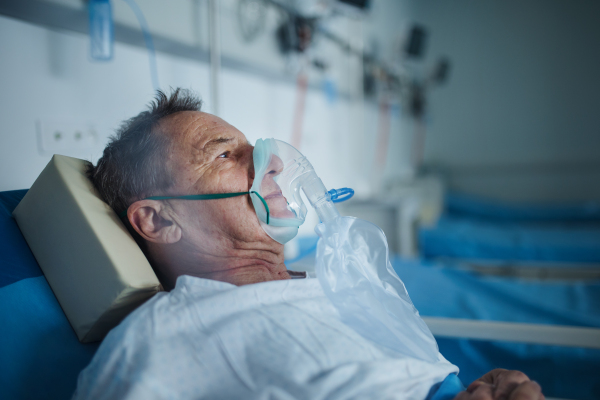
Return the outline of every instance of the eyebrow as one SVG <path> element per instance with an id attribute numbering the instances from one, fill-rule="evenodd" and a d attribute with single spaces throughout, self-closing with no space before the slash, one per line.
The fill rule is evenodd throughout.
<path id="1" fill-rule="evenodd" d="M 229 142 L 233 140 L 233 138 L 225 138 L 221 137 L 221 138 L 212 139 L 205 144 L 203 148 L 204 151 L 208 150 L 210 146 L 211 147 L 220 144 Z"/>

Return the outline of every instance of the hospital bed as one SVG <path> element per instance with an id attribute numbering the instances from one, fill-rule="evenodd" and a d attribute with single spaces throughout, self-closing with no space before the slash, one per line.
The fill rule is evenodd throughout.
<path id="1" fill-rule="evenodd" d="M 14 220 L 10 215 L 27 191 L 0 192 L 0 249 L 3 255 L 0 265 L 0 318 L 2 322 L 0 348 L 0 382 L 5 398 L 68 398 L 74 390 L 78 373 L 88 364 L 98 347 L 98 343 L 81 343 L 78 339 Z M 517 324 L 456 319 L 454 315 L 450 315 L 451 319 L 434 314 L 425 319 L 439 340 L 444 337 L 455 337 L 541 343 L 568 346 L 584 346 L 597 352 L 600 347 L 600 330 L 591 328 L 594 324 L 583 327 L 563 326 L 568 324 L 562 323 L 557 326 L 549 326 L 542 324 Z M 396 268 L 405 281 L 414 301 L 417 290 L 411 287 L 414 283 L 407 274 L 409 267 L 399 267 L 394 260 Z M 586 398 L 580 397 L 562 396 L 569 398 Z"/>
<path id="2" fill-rule="evenodd" d="M 392 265 L 405 284 L 413 302 L 436 338 L 441 352 L 462 370 L 459 375 L 464 382 L 470 382 L 493 368 L 520 369 L 542 384 L 547 397 L 579 399 L 597 399 L 600 393 L 596 377 L 600 362 L 600 278 L 589 280 L 528 277 L 523 278 L 498 274 L 483 273 L 452 264 L 448 259 L 442 262 L 419 259 L 409 259 L 393 256 L 391 260 Z M 288 268 L 311 271 L 315 261 L 315 238 L 301 238 L 301 256 L 288 264 Z"/>
<path id="3" fill-rule="evenodd" d="M 391 262 L 404 282 L 415 305 L 422 315 L 437 319 L 427 321 L 437 338 L 441 353 L 461 368 L 461 377 L 466 381 L 476 378 L 486 371 L 498 367 L 521 370 L 540 383 L 548 396 L 583 399 L 598 398 L 600 388 L 596 378 L 600 362 L 599 338 L 594 333 L 600 325 L 600 280 L 525 279 L 518 277 L 481 274 L 475 271 L 457 268 L 447 262 L 395 259 Z"/>
<path id="4" fill-rule="evenodd" d="M 519 301 L 523 290 L 534 290 L 546 304 L 541 301 L 534 305 L 537 315 L 531 309 L 528 316 L 526 300 L 518 303 L 523 308 L 503 317 L 525 321 L 540 318 L 543 323 L 597 327 L 600 322 L 600 204 L 592 201 L 561 205 L 511 204 L 457 194 L 448 194 L 445 199 L 444 212 L 435 225 L 418 228 L 418 239 L 421 255 L 431 263 L 445 266 L 447 274 L 470 274 L 479 278 L 468 287 L 479 292 L 496 289 L 490 280 L 507 283 L 505 295 Z M 505 343 L 444 339 L 440 340 L 440 347 L 446 355 L 456 354 L 462 357 L 463 373 L 475 375 L 486 364 L 505 362 L 524 370 L 529 366 L 554 378 L 546 382 L 537 377 L 545 388 L 551 387 L 557 397 L 600 398 L 600 390 L 595 373 L 600 365 L 600 352 L 590 349 L 597 339 L 588 342 L 584 336 L 586 331 L 568 332 L 563 327 L 559 330 L 539 332 L 532 330 L 526 336 L 536 338 L 538 343 L 560 337 L 580 344 L 578 348 L 572 348 L 517 344 L 512 344 L 499 337 Z M 481 319 L 493 319 L 493 315 L 477 315 Z M 434 312 L 423 305 L 420 309 L 425 312 Z"/>
<path id="5" fill-rule="evenodd" d="M 418 202 L 425 197 L 408 185 L 398 195 L 380 196 L 377 201 L 363 200 L 348 206 L 345 213 L 369 219 L 382 226 L 391 244 L 390 248 L 406 258 L 396 257 L 393 261 L 394 267 L 405 283 L 414 302 L 438 339 L 441 351 L 461 368 L 461 377 L 467 381 L 492 368 L 500 366 L 524 370 L 542 383 L 547 393 L 564 398 L 600 398 L 600 388 L 595 382 L 595 373 L 600 365 L 600 357 L 593 332 L 600 324 L 600 205 L 594 202 L 560 205 L 507 204 L 469 196 L 453 194 L 436 197 L 444 202 L 437 220 L 423 224 Z M 413 243 L 414 249 L 403 246 L 403 241 Z M 442 286 L 431 289 L 433 281 Z M 435 298 L 430 298 L 429 293 L 436 293 Z"/>
<path id="6" fill-rule="evenodd" d="M 442 257 L 459 259 L 488 260 L 490 265 L 498 265 L 517 262 L 523 266 L 532 265 L 567 268 L 591 268 L 600 266 L 600 203 L 592 201 L 560 205 L 510 204 L 453 193 L 446 195 L 444 211 L 436 223 L 419 229 L 418 236 L 420 254 L 427 258 L 437 258 Z"/>

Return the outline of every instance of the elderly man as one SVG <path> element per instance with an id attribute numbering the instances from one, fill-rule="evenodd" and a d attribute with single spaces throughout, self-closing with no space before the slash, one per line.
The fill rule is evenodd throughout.
<path id="1" fill-rule="evenodd" d="M 167 293 L 159 294 L 135 312 L 109 334 L 91 363 L 80 375 L 75 398 L 282 398 L 421 398 L 441 396 L 440 383 L 458 370 L 440 355 L 437 362 L 427 362 L 404 356 L 362 337 L 340 321 L 336 310 L 324 295 L 317 281 L 309 279 L 291 281 L 284 263 L 283 246 L 263 232 L 248 195 L 219 199 L 193 201 L 174 199 L 154 200 L 147 197 L 248 192 L 254 179 L 252 147 L 241 132 L 217 117 L 200 111 L 201 102 L 187 91 L 175 90 L 169 98 L 160 92 L 150 109 L 125 122 L 95 167 L 91 166 L 88 173 L 102 197 L 116 212 L 125 215 L 124 221 L 152 264 Z M 543 399 L 539 385 L 517 371 L 494 370 L 471 384 L 465 391 L 451 393 L 458 399 Z M 285 209 L 285 200 L 277 190 L 264 198 L 271 210 Z"/>

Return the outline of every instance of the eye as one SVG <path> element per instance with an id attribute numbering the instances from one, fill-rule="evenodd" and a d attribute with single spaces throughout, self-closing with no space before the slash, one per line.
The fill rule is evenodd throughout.
<path id="1" fill-rule="evenodd" d="M 223 153 L 218 156 L 218 158 L 229 158 L 230 154 L 230 151 L 227 151 Z"/>

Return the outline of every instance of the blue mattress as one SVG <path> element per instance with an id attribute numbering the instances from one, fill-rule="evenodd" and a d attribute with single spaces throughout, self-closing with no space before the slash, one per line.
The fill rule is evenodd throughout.
<path id="1" fill-rule="evenodd" d="M 445 197 L 445 211 L 436 226 L 419 229 L 419 244 L 422 256 L 429 258 L 449 257 L 454 258 L 507 261 L 539 261 L 559 263 L 600 263 L 600 203 L 594 201 L 566 204 L 542 204 L 510 203 L 451 193 Z"/>
<path id="2" fill-rule="evenodd" d="M 419 244 L 421 255 L 427 258 L 445 257 L 479 259 L 562 262 L 567 263 L 600 263 L 600 223 L 571 223 L 507 222 L 493 221 L 464 216 L 444 215 L 439 220 L 436 226 L 419 229 Z"/>
<path id="3" fill-rule="evenodd" d="M 507 278 L 478 276 L 469 272 L 446 268 L 444 264 L 418 261 L 407 261 L 397 258 L 391 261 L 395 269 L 404 282 L 413 302 L 422 315 L 483 320 L 596 327 L 600 327 L 600 281 L 587 282 L 525 281 Z M 573 399 L 600 399 L 600 382 L 597 378 L 597 372 L 600 368 L 600 350 L 516 343 L 437 338 L 440 350 L 445 357 L 460 367 L 459 377 L 467 384 L 494 368 L 520 369 L 543 386 L 546 396 Z M 436 297 L 431 293 L 442 294 Z"/>
<path id="4" fill-rule="evenodd" d="M 0 249 L 2 256 L 0 260 L 0 322 L 0 379 L 1 397 L 8 399 L 69 399 L 75 389 L 78 373 L 90 362 L 99 344 L 81 344 L 71 327 L 11 214 L 15 207 L 25 194 L 26 190 L 0 192 Z"/>
<path id="5" fill-rule="evenodd" d="M 576 202 L 561 204 L 512 203 L 483 198 L 475 196 L 456 193 L 449 193 L 445 198 L 445 211 L 448 215 L 496 221 L 513 222 L 570 222 L 581 221 L 585 222 L 594 221 L 600 222 L 600 201 Z"/>
<path id="6" fill-rule="evenodd" d="M 2 254 L 0 265 L 0 288 L 23 279 L 28 278 L 42 276 L 42 272 L 21 233 L 15 221 L 12 217 L 12 212 L 28 190 L 16 190 L 10 191 L 0 192 L 0 254 Z"/>

